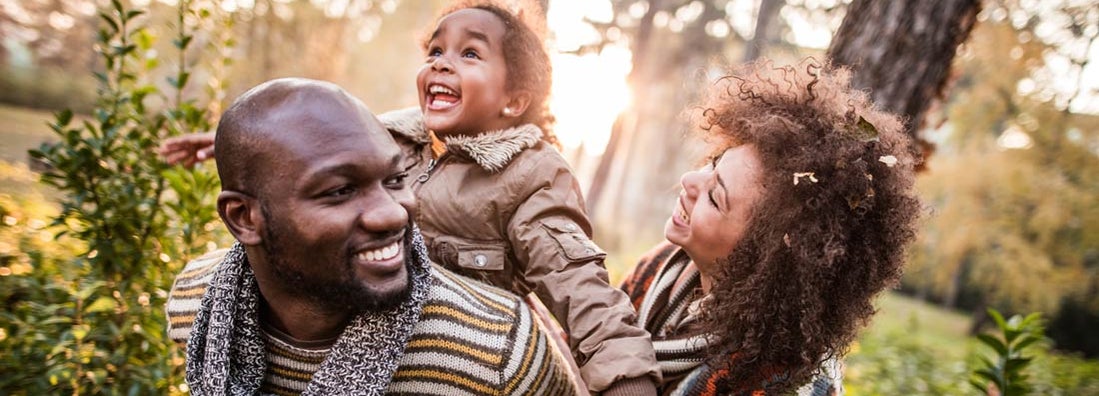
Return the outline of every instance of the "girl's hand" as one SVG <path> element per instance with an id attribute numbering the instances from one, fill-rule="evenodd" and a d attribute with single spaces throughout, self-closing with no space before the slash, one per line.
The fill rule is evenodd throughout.
<path id="1" fill-rule="evenodd" d="M 214 152 L 214 138 L 215 136 L 213 132 L 208 132 L 204 133 L 194 133 L 170 138 L 162 142 L 157 151 L 166 163 L 171 164 L 182 164 L 184 167 L 191 168 L 197 163 L 213 158 Z"/>

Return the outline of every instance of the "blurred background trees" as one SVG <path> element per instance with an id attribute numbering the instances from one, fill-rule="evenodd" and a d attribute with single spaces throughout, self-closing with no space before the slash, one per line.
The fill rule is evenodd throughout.
<path id="1" fill-rule="evenodd" d="M 979 343 L 966 336 L 988 327 L 987 306 L 1011 314 L 1043 311 L 1051 343 L 1043 344 L 1030 368 L 1035 392 L 1046 394 L 1099 394 L 1099 341 L 1092 335 L 1099 324 L 1099 98 L 1099 7 L 1087 0 L 940 0 L 920 2 L 853 0 L 549 0 L 548 22 L 555 66 L 554 108 L 566 155 L 580 176 L 596 226 L 596 241 L 612 252 L 607 266 L 617 280 L 643 251 L 659 240 L 682 173 L 698 164 L 701 145 L 684 113 L 725 66 L 766 56 L 779 64 L 828 55 L 856 69 L 856 82 L 886 107 L 909 116 L 912 132 L 935 147 L 918 182 L 928 210 L 899 293 L 885 296 L 874 325 L 853 348 L 847 372 L 849 388 L 855 394 L 951 394 L 971 392 L 967 372 L 978 366 Z M 0 393 L 182 393 L 178 351 L 166 343 L 161 305 L 172 276 L 187 259 L 229 243 L 210 205 L 217 179 L 209 165 L 192 171 L 162 166 L 146 151 L 167 135 L 212 129 L 225 103 L 248 87 L 277 76 L 304 76 L 338 82 L 379 112 L 415 105 L 414 76 L 422 61 L 419 42 L 446 1 L 354 0 L 128 0 L 118 5 L 143 12 L 132 17 L 132 49 L 111 55 L 126 62 L 126 73 L 105 59 L 119 42 L 101 13 L 118 18 L 109 0 L 34 0 L 0 3 L 0 190 L 0 342 L 7 354 L 0 358 Z M 51 141 L 32 159 L 26 151 Z M 72 118 L 48 112 L 72 108 Z M 114 231 L 88 234 L 95 226 Z"/>

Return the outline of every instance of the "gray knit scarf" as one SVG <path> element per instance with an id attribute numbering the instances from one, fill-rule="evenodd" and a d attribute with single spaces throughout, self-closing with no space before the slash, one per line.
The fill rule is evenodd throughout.
<path id="1" fill-rule="evenodd" d="M 253 395 L 258 393 L 266 370 L 266 356 L 259 323 L 260 296 L 255 277 L 247 260 L 243 247 L 238 242 L 228 252 L 211 280 L 193 324 L 187 348 L 186 378 L 191 394 L 198 396 L 215 395 Z M 412 291 L 409 299 L 391 310 L 364 313 L 352 319 L 311 381 L 303 395 L 382 395 L 387 388 L 414 327 L 418 320 L 431 283 L 430 267 L 424 243 L 417 227 L 411 227 L 408 248 Z"/>

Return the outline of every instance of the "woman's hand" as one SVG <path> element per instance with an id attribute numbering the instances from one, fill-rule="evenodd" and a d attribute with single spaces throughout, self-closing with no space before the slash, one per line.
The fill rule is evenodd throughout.
<path id="1" fill-rule="evenodd" d="M 213 158 L 215 135 L 212 131 L 204 133 L 194 133 L 170 138 L 164 141 L 160 146 L 157 151 L 166 163 L 171 164 L 181 164 L 187 168 L 191 168 L 197 163 Z"/>

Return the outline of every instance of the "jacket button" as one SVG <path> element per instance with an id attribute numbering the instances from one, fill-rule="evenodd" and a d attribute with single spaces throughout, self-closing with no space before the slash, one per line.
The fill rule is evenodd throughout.
<path id="1" fill-rule="evenodd" d="M 478 267 L 485 267 L 487 264 L 487 257 L 482 254 L 476 254 L 474 258 L 474 264 Z"/>

